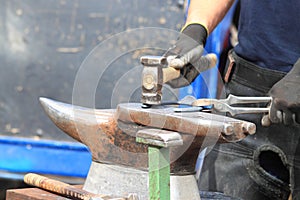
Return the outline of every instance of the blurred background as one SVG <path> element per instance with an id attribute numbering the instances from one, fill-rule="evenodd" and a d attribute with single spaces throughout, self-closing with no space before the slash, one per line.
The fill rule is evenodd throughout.
<path id="1" fill-rule="evenodd" d="M 0 134 L 0 199 L 4 199 L 5 191 L 10 188 L 27 187 L 22 180 L 24 174 L 28 172 L 35 172 L 53 176 L 57 179 L 74 184 L 82 184 L 88 171 L 91 157 L 86 147 L 78 143 L 55 127 L 45 114 L 39 103 L 38 98 L 42 96 L 51 98 L 72 104 L 72 91 L 76 74 L 81 64 L 91 51 L 100 43 L 118 33 L 135 28 L 150 27 L 166 28 L 178 31 L 184 22 L 184 10 L 182 1 L 170 0 L 163 1 L 159 0 L 112 0 L 108 1 L 90 0 L 81 1 L 77 0 L 49 0 L 45 1 L 25 0 L 0 0 Z M 96 108 L 110 108 L 112 91 L 116 82 L 125 71 L 138 64 L 140 53 L 132 52 L 121 62 L 116 62 L 114 67 L 108 69 L 106 77 L 102 80 L 105 84 L 97 89 L 96 100 Z M 127 48 L 129 41 L 121 42 L 106 48 L 108 54 L 117 47 Z M 159 39 L 164 40 L 169 39 L 164 35 Z"/>

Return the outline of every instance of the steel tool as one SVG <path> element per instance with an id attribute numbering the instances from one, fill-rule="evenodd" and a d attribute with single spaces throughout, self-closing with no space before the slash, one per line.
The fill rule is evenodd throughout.
<path id="1" fill-rule="evenodd" d="M 225 99 L 211 99 L 207 98 L 197 99 L 189 103 L 193 106 L 212 106 L 210 109 L 214 111 L 219 112 L 230 113 L 232 117 L 233 116 L 240 114 L 261 113 L 269 113 L 269 107 L 248 107 L 243 106 L 237 107 L 231 106 L 233 105 L 246 104 L 259 104 L 264 103 L 265 105 L 263 106 L 265 106 L 271 103 L 272 99 L 272 97 L 248 97 L 236 96 L 231 94 Z"/>
<path id="2" fill-rule="evenodd" d="M 167 82 L 174 79 L 178 78 L 180 75 L 180 70 L 173 67 L 173 65 L 177 67 L 185 63 L 178 62 L 174 62 L 179 59 L 171 59 L 161 56 L 144 56 L 140 58 L 140 60 L 144 67 L 142 74 L 142 95 L 141 102 L 146 105 L 160 105 L 162 98 L 162 85 Z M 200 62 L 204 69 L 206 69 L 216 66 L 217 58 L 215 54 L 208 54 L 201 57 Z"/>
<path id="3" fill-rule="evenodd" d="M 24 176 L 24 182 L 30 185 L 32 185 L 61 195 L 73 198 L 84 200 L 138 200 L 138 199 L 135 194 L 131 194 L 127 197 L 111 197 L 107 195 L 104 195 L 94 194 L 71 185 L 52 179 L 37 174 L 31 173 L 29 173 Z"/>
<path id="4" fill-rule="evenodd" d="M 206 98 L 200 99 L 195 99 L 194 97 L 190 96 L 186 96 L 184 99 L 185 106 L 186 105 L 194 106 L 198 107 L 200 106 L 201 108 L 206 106 L 207 107 L 214 112 L 217 112 L 230 113 L 231 116 L 233 116 L 241 114 L 253 114 L 264 113 L 263 118 L 262 116 L 261 122 L 262 126 L 270 126 L 271 124 L 270 118 L 269 115 L 270 110 L 270 106 L 272 103 L 272 97 L 252 97 L 236 96 L 231 94 L 225 99 L 210 99 Z M 246 107 L 245 104 L 257 104 L 256 107 L 252 106 L 253 107 Z M 282 120 L 282 116 L 278 115 L 279 120 Z M 232 106 L 235 105 L 240 105 L 238 104 L 243 104 L 243 106 Z M 261 106 L 262 107 L 257 107 L 257 105 Z"/>

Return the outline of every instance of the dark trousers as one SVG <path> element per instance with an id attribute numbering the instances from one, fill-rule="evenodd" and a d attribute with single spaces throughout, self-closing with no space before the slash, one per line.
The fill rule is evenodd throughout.
<path id="1" fill-rule="evenodd" d="M 257 114 L 238 115 L 237 118 L 253 122 L 257 125 L 257 130 L 255 134 L 247 136 L 244 140 L 236 143 L 220 144 L 214 146 L 208 149 L 203 165 L 199 181 L 199 186 L 200 190 L 215 191 L 222 192 L 233 197 L 244 199 L 258 200 L 269 199 L 288 199 L 289 193 L 293 192 L 293 199 L 300 199 L 300 147 L 299 143 L 300 135 L 300 125 L 295 125 L 287 126 L 280 124 L 273 124 L 269 127 L 262 127 L 260 121 L 263 115 Z M 227 83 L 225 83 L 223 97 L 229 94 L 244 96 L 266 96 L 270 88 L 286 74 L 283 73 L 261 68 L 239 57 L 233 52 L 229 53 L 235 61 L 231 68 L 231 72 L 228 71 L 229 62 L 227 65 Z"/>

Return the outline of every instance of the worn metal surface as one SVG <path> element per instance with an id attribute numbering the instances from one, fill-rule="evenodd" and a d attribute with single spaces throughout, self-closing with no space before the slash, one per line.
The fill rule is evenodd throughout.
<path id="1" fill-rule="evenodd" d="M 165 147 L 163 148 L 178 146 L 183 145 L 183 143 L 182 138 L 180 134 L 176 132 L 164 130 L 154 129 L 143 129 L 139 131 L 138 131 L 136 135 L 136 142 L 146 144 L 155 146 L 160 147 Z"/>
<path id="2" fill-rule="evenodd" d="M 117 119 L 122 121 L 135 123 L 150 127 L 154 127 L 162 129 L 170 130 L 188 134 L 193 135 L 197 138 L 202 140 L 206 137 L 218 138 L 218 142 L 233 142 L 244 138 L 249 134 L 254 134 L 256 126 L 252 123 L 223 116 L 202 112 L 197 112 L 175 113 L 172 107 L 156 106 L 151 107 L 153 108 L 143 109 L 141 108 L 141 104 L 137 103 L 126 103 L 124 104 L 119 104 L 117 111 Z M 210 135 L 211 131 L 215 133 Z"/>
<path id="3" fill-rule="evenodd" d="M 131 135 L 137 130 L 138 126 L 134 125 L 127 127 L 132 133 L 127 134 L 120 129 L 114 115 L 116 111 L 112 109 L 100 110 L 89 109 L 77 106 L 73 106 L 69 104 L 62 103 L 48 99 L 42 98 L 40 101 L 47 114 L 57 127 L 75 139 L 84 144 L 87 145 L 92 155 L 92 160 L 97 162 L 112 163 L 122 165 L 131 166 L 137 168 L 147 170 L 147 145 L 141 144 L 135 142 L 135 135 Z"/>
<path id="4" fill-rule="evenodd" d="M 183 140 L 183 145 L 179 147 L 171 148 L 171 172 L 177 174 L 188 174 L 194 172 L 195 166 L 199 151 L 204 148 L 215 143 L 232 142 L 238 141 L 246 137 L 249 133 L 253 133 L 255 129 L 255 124 L 248 122 L 227 117 L 208 113 L 200 112 L 174 113 L 171 107 L 154 107 L 150 109 L 141 109 L 141 104 L 119 104 L 117 111 L 117 117 L 119 120 L 141 124 L 148 127 L 153 127 L 180 132 Z"/>
<path id="5" fill-rule="evenodd" d="M 182 60 L 178 59 L 174 56 L 170 56 L 167 58 L 163 56 L 143 56 L 139 59 L 143 65 L 142 78 L 142 95 L 141 102 L 147 105 L 160 105 L 162 98 L 162 85 L 167 82 L 175 79 L 179 78 L 180 74 L 179 68 L 182 68 L 186 64 Z M 208 69 L 216 66 L 217 58 L 215 54 L 208 54 L 203 56 L 198 60 L 196 61 L 198 65 L 202 67 L 202 69 Z"/>
<path id="6" fill-rule="evenodd" d="M 174 175 L 170 177 L 171 181 L 171 199 L 174 200 L 181 200 L 185 199 L 194 200 L 200 200 L 199 190 L 198 187 L 195 176 L 193 175 L 191 175 L 179 176 Z M 174 192 L 177 191 L 179 192 Z"/>
<path id="7" fill-rule="evenodd" d="M 163 72 L 162 69 L 164 64 L 165 66 L 166 64 L 166 58 L 161 56 L 142 56 L 140 60 L 143 65 L 142 80 L 142 95 L 141 102 L 145 104 L 153 105 L 157 105 L 161 103 L 162 97 Z"/>
<path id="8" fill-rule="evenodd" d="M 105 164 L 97 162 L 92 162 L 92 164 L 88 176 L 84 185 L 83 189 L 94 193 L 113 194 L 117 193 L 120 194 L 128 194 L 128 190 L 129 192 L 136 193 L 141 200 L 149 199 L 148 190 L 148 180 L 149 182 L 148 172 L 145 171 L 119 165 L 113 165 Z M 170 175 L 170 186 L 171 200 L 183 200 L 187 199 L 192 200 L 200 200 L 200 198 L 197 183 L 194 175 Z"/>
<path id="9" fill-rule="evenodd" d="M 152 109 L 141 109 L 141 104 L 120 104 L 117 110 L 112 109 L 104 110 L 90 109 L 58 102 L 48 99 L 42 98 L 41 102 L 46 112 L 53 122 L 62 130 L 72 137 L 88 146 L 92 154 L 93 161 L 123 165 L 145 170 L 148 169 L 147 145 L 136 143 L 135 139 L 137 131 L 147 126 L 170 130 L 180 132 L 183 140 L 183 146 L 171 148 L 171 153 L 170 157 L 171 163 L 171 173 L 189 174 L 194 172 L 196 162 L 200 149 L 218 142 L 232 142 L 240 140 L 247 136 L 248 132 L 247 128 L 252 127 L 252 123 L 212 114 L 200 112 L 188 113 L 174 113 L 170 108 Z"/>
<path id="10" fill-rule="evenodd" d="M 93 161 L 90 168 L 86 181 L 85 181 L 83 189 L 93 193 L 113 195 L 117 194 L 127 196 L 129 192 L 137 194 L 138 198 L 142 200 L 148 199 L 148 172 L 146 171 L 120 165 L 106 164 Z"/>

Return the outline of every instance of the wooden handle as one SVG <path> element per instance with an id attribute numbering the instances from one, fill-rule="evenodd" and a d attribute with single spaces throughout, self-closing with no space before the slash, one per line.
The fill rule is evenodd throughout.
<path id="1" fill-rule="evenodd" d="M 104 197 L 104 196 L 93 194 L 81 189 L 75 187 L 65 183 L 52 179 L 36 174 L 32 173 L 29 173 L 24 176 L 24 182 L 30 185 L 34 186 L 53 192 L 63 195 L 68 196 L 75 197 L 79 199 L 85 200 L 89 200 L 93 197 Z"/>
<path id="2" fill-rule="evenodd" d="M 178 69 L 176 69 L 172 67 L 166 67 L 168 68 L 163 68 L 163 83 L 165 83 L 171 80 L 178 78 L 180 75 L 180 70 Z"/>
<path id="3" fill-rule="evenodd" d="M 201 67 L 203 70 L 204 71 L 215 66 L 217 62 L 217 57 L 215 54 L 211 53 L 201 57 L 199 62 L 200 62 Z M 166 67 L 168 68 L 163 68 L 163 83 L 165 83 L 171 80 L 178 78 L 180 75 L 180 69 L 176 69 L 172 67 Z M 179 59 L 178 59 L 179 61 L 181 60 Z M 180 67 L 180 64 L 179 65 Z"/>

